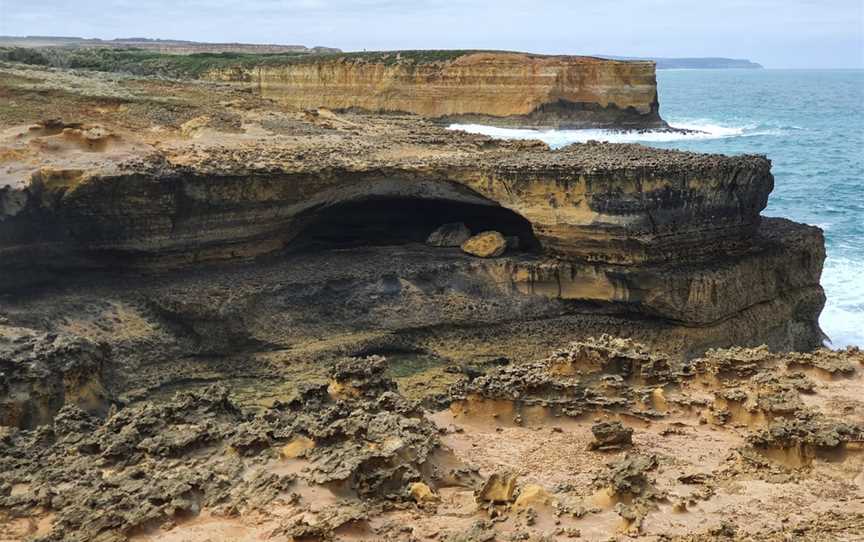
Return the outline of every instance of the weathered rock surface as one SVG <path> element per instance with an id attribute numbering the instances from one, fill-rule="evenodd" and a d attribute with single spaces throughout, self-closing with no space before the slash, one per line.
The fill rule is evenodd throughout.
<path id="1" fill-rule="evenodd" d="M 426 242 L 429 246 L 444 247 L 458 247 L 471 237 L 471 232 L 464 223 L 459 222 L 457 223 L 444 224 L 431 233 Z"/>
<path id="2" fill-rule="evenodd" d="M 659 116 L 654 63 L 649 61 L 617 61 L 588 57 L 534 55 L 517 53 L 441 51 L 394 52 L 327 56 L 269 65 L 215 69 L 203 75 L 206 79 L 245 82 L 265 97 L 299 108 L 361 109 L 376 112 L 409 112 L 427 117 L 457 121 L 478 121 L 503 125 L 530 125 L 560 128 L 608 127 L 628 128 L 657 128 L 666 126 Z"/>
<path id="3" fill-rule="evenodd" d="M 1 90 L 20 104 L 14 111 L 0 110 L 6 128 L 0 135 L 0 311 L 10 325 L 46 333 L 71 334 L 112 348 L 109 392 L 139 398 L 177 382 L 208 382 L 225 373 L 250 378 L 283 376 L 285 368 L 396 349 L 469 364 L 502 357 L 538 359 L 556 345 L 606 333 L 630 337 L 678 356 L 700 356 L 708 347 L 766 344 L 780 350 L 813 348 L 823 340 L 817 321 L 825 297 L 818 282 L 825 251 L 819 229 L 759 216 L 773 185 L 768 159 L 757 156 L 728 157 L 652 149 L 636 145 L 583 144 L 552 151 L 540 142 L 501 141 L 447 130 L 416 117 L 339 114 L 327 110 L 294 114 L 231 86 L 79 76 L 75 73 L 4 68 Z M 450 223 L 462 223 L 473 232 L 494 231 L 519 241 L 519 248 L 489 259 L 423 246 L 431 231 Z M 146 103 L 146 108 L 99 109 L 105 96 Z M 76 95 L 46 102 L 33 96 L 76 89 Z M 80 119 L 80 110 L 104 111 L 94 119 Z M 172 94 L 170 108 L 152 95 Z"/>
<path id="4" fill-rule="evenodd" d="M 415 117 L 288 111 L 230 86 L 0 67 L 0 97 L 16 103 L 0 113 L 0 238 L 0 309 L 4 362 L 14 377 L 0 399 L 18 409 L 12 424 L 36 429 L 0 428 L 0 538 L 50 540 L 356 539 L 361 540 L 543 540 L 568 536 L 603 539 L 620 534 L 687 540 L 731 533 L 759 540 L 815 540 L 863 533 L 861 354 L 857 349 L 786 354 L 775 350 L 812 348 L 822 339 L 816 320 L 824 299 L 818 280 L 824 254 L 820 230 L 759 215 L 772 184 L 768 161 L 760 157 L 723 157 L 590 143 L 552 152 L 539 142 L 504 142 L 446 131 Z M 431 231 L 457 221 L 476 232 L 491 230 L 519 239 L 520 248 L 490 260 L 424 245 Z M 588 445 L 599 439 L 629 448 L 617 461 Z M 497 472 L 497 499 L 477 501 L 483 482 Z M 99 405 L 65 393 L 67 380 L 79 390 L 98 390 Z M 767 343 L 758 349 L 705 349 Z"/>
<path id="5" fill-rule="evenodd" d="M 34 431 L 12 432 L 0 436 L 0 532 L 17 517 L 48 512 L 56 515 L 52 526 L 39 540 L 124 540 L 151 527 L 199 515 L 203 509 L 225 515 L 253 512 L 270 503 L 299 504 L 305 484 L 343 487 L 343 495 L 405 500 L 404 490 L 410 483 L 434 482 L 423 468 L 438 445 L 437 428 L 409 401 L 390 390 L 395 384 L 382 376 L 383 358 L 343 360 L 330 371 L 333 379 L 359 391 L 355 397 L 331 397 L 325 386 L 311 386 L 291 402 L 278 404 L 254 417 L 241 411 L 229 398 L 226 387 L 213 386 L 198 394 L 178 394 L 174 399 L 158 403 L 146 402 L 123 408 L 103 421 L 71 405 L 64 407 L 51 424 Z M 300 459 L 280 457 L 278 450 L 299 437 L 316 442 Z M 436 481 L 447 476 L 445 468 L 436 468 Z M 286 473 L 285 465 L 297 467 Z"/>
<path id="6" fill-rule="evenodd" d="M 812 399 L 774 420 L 741 425 L 698 417 L 749 386 L 800 380 L 788 367 L 796 355 L 771 354 L 762 349 L 714 350 L 709 357 L 676 364 L 634 342 L 605 336 L 559 350 L 541 361 L 489 364 L 486 376 L 465 375 L 465 381 L 500 393 L 484 424 L 423 410 L 395 390 L 398 385 L 384 374 L 392 361 L 379 356 L 340 359 L 327 370 L 326 381 L 311 383 L 293 397 L 254 413 L 239 408 L 222 386 L 176 395 L 173 399 L 122 405 L 105 420 L 66 405 L 49 424 L 33 430 L 0 430 L 0 536 L 41 541 L 198 539 L 301 539 L 338 540 L 351 534 L 361 540 L 438 540 L 549 539 L 549 525 L 556 525 L 553 539 L 577 536 L 603 539 L 624 529 L 632 536 L 715 540 L 710 533 L 737 532 L 761 540 L 840 538 L 864 533 L 860 481 L 860 444 L 864 431 L 859 389 L 862 367 L 853 363 L 853 372 L 827 380 L 817 389 L 792 390 Z M 585 393 L 568 396 L 576 416 L 542 416 L 523 410 L 524 424 L 512 425 L 502 414 L 506 402 L 538 406 L 556 380 Z M 617 434 L 619 417 L 641 428 L 633 450 L 615 457 L 587 449 L 599 417 Z M 822 351 L 811 354 L 812 364 L 858 362 L 855 353 Z M 664 387 L 669 404 L 648 406 L 645 397 Z M 508 370 L 523 364 L 533 367 L 526 378 L 507 378 Z M 727 370 L 741 361 L 749 366 L 742 374 Z M 300 441 L 296 454 L 282 451 Z M 703 398 L 716 392 L 716 405 Z M 751 503 L 761 498 L 758 512 Z"/>
<path id="7" fill-rule="evenodd" d="M 640 332 L 655 323 L 699 338 L 678 339 L 668 349 L 699 355 L 706 347 L 765 343 L 780 349 L 808 349 L 822 342 L 817 317 L 825 298 L 818 283 L 825 251 L 819 229 L 759 216 L 773 185 L 769 161 L 759 156 L 723 157 L 646 148 L 636 145 L 583 144 L 552 151 L 539 142 L 507 142 L 447 131 L 414 117 L 373 117 L 330 113 L 278 115 L 252 97 L 227 94 L 243 106 L 216 104 L 158 137 L 106 122 L 95 124 L 56 121 L 8 129 L 0 138 L 3 156 L 16 156 L 0 173 L 0 289 L 10 293 L 28 285 L 65 282 L 72 271 L 147 272 L 192 268 L 216 261 L 246 261 L 266 255 L 297 258 L 287 252 L 421 244 L 442 224 L 463 222 L 473 232 L 492 230 L 518 240 L 519 248 L 487 263 L 461 261 L 452 254 L 436 257 L 434 282 L 453 289 L 445 276 L 479 274 L 513 304 L 544 298 L 563 302 L 549 305 L 546 315 L 603 315 L 633 319 L 634 335 L 654 343 Z M 203 333 L 203 322 L 194 330 L 215 340 L 212 353 L 242 335 L 245 319 L 235 319 L 228 334 Z M 343 277 L 359 286 L 377 273 L 378 280 L 389 281 L 387 265 Z M 330 251 L 332 259 L 318 262 L 325 268 L 352 268 L 346 252 Z M 426 326 L 470 321 L 460 317 L 425 322 Z M 183 126 L 198 118 L 195 135 L 183 136 Z M 398 280 L 419 278 L 409 263 Z M 221 318 L 218 313 L 207 315 L 208 323 Z M 325 276 L 319 269 L 307 277 Z"/>
<path id="8" fill-rule="evenodd" d="M 618 420 L 613 422 L 599 422 L 593 425 L 591 430 L 595 440 L 589 445 L 589 449 L 594 450 L 609 450 L 623 448 L 632 445 L 632 441 L 633 429 L 626 427 Z"/>
<path id="9" fill-rule="evenodd" d="M 506 504 L 514 501 L 516 497 L 516 489 L 517 477 L 511 474 L 503 473 L 495 473 L 489 477 L 477 493 L 477 500 L 480 502 L 487 502 L 495 504 Z"/>
<path id="10" fill-rule="evenodd" d="M 95 414 L 104 414 L 108 409 L 110 398 L 102 381 L 110 369 L 108 348 L 105 344 L 97 344 L 81 337 L 63 333 L 45 333 L 29 329 L 0 325 L 0 426 L 27 428 L 50 422 L 64 405 L 73 405 Z"/>
<path id="11" fill-rule="evenodd" d="M 680 361 L 661 355 L 650 353 L 641 344 L 606 336 L 573 343 L 556 351 L 544 359 L 492 368 L 476 378 L 461 381 L 451 388 L 452 410 L 459 416 L 471 416 L 486 409 L 487 405 L 503 402 L 509 405 L 505 410 L 514 422 L 521 423 L 525 415 L 538 408 L 551 415 L 577 416 L 593 410 L 617 409 L 640 402 L 655 389 L 676 380 L 681 368 Z M 632 435 L 632 431 L 614 424 L 609 440 L 621 445 Z M 643 381 L 647 387 L 641 390 L 624 384 L 635 380 Z"/>
<path id="12" fill-rule="evenodd" d="M 462 251 L 473 256 L 484 258 L 493 258 L 503 255 L 507 248 L 508 244 L 505 238 L 499 232 L 493 231 L 486 231 L 478 234 L 468 239 L 461 244 Z"/>

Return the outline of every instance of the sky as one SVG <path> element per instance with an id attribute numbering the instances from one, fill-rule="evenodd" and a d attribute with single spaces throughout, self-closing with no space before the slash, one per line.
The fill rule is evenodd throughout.
<path id="1" fill-rule="evenodd" d="M 465 0 L 0 0 L 0 35 L 56 35 L 106 38 L 141 37 L 203 41 L 323 45 L 349 50 L 436 49 L 506 49 L 540 53 L 672 57 L 718 56 L 751 59 L 770 68 L 864 68 L 864 0 L 591 0 L 501 0 L 485 2 Z"/>

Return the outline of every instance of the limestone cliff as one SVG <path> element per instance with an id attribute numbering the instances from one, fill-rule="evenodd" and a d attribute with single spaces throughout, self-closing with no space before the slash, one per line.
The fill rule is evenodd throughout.
<path id="1" fill-rule="evenodd" d="M 413 115 L 362 115 L 324 110 L 291 112 L 233 86 L 148 81 L 176 94 L 172 103 L 154 106 L 153 119 L 167 118 L 187 99 L 196 111 L 171 127 L 133 116 L 136 110 L 104 107 L 104 91 L 119 83 L 100 81 L 91 111 L 103 107 L 103 123 L 47 121 L 0 131 L 0 342 L 7 336 L 10 354 L 0 350 L 0 363 L 15 369 L 16 390 L 0 390 L 0 398 L 20 413 L 8 424 L 38 423 L 67 401 L 99 409 L 103 395 L 139 396 L 184 382 L 225 377 L 295 381 L 288 368 L 303 364 L 314 367 L 345 355 L 409 352 L 464 362 L 504 357 L 531 359 L 562 343 L 607 333 L 632 338 L 680 357 L 700 356 L 707 348 L 765 344 L 779 350 L 810 350 L 823 340 L 817 321 L 825 299 L 819 280 L 825 253 L 820 229 L 760 216 L 774 183 L 766 157 L 707 155 L 628 145 L 590 143 L 552 150 L 538 141 L 508 142 L 452 131 Z M 473 233 L 495 230 L 509 240 L 505 254 L 487 259 L 423 244 L 432 232 L 454 222 Z M 21 364 L 56 338 L 80 346 L 81 364 Z M 66 393 L 63 382 L 92 379 L 94 401 Z M 59 102 L 32 101 L 48 119 L 68 114 Z M 213 92 L 212 103 L 199 107 L 203 87 Z M 91 80 L 67 74 L 85 89 Z M 46 391 L 35 384 L 54 382 Z"/>
<path id="2" fill-rule="evenodd" d="M 647 61 L 617 61 L 589 57 L 549 56 L 496 52 L 418 52 L 407 51 L 364 55 L 331 55 L 282 63 L 214 69 L 204 74 L 205 79 L 248 82 L 265 97 L 299 108 L 359 109 L 376 112 L 409 112 L 427 117 L 456 121 L 477 121 L 502 125 L 537 126 L 561 128 L 608 127 L 627 128 L 651 128 L 666 127 L 659 116 L 654 62 Z"/>
<path id="3" fill-rule="evenodd" d="M 825 298 L 819 280 L 825 254 L 821 230 L 760 214 L 774 185 L 769 160 L 759 155 L 722 156 L 596 143 L 551 150 L 539 141 L 506 142 L 449 130 L 417 116 L 295 111 L 233 85 L 0 66 L 0 540 L 382 540 L 393 541 L 589 539 L 764 540 L 863 538 L 864 352 L 850 346 L 846 351 L 780 352 L 815 348 L 822 339 L 817 320 Z"/>
<path id="4" fill-rule="evenodd" d="M 136 162 L 105 162 L 94 168 L 86 166 L 94 152 L 63 155 L 64 170 L 49 157 L 18 189 L 6 188 L 0 232 L 3 276 L 1 283 L 7 289 L 63 276 L 71 269 L 118 270 L 178 269 L 217 260 L 245 260 L 266 254 L 421 242 L 442 223 L 463 222 L 473 231 L 495 230 L 519 238 L 523 252 L 475 270 L 506 293 L 601 305 L 605 314 L 634 314 L 678 325 L 715 328 L 716 336 L 705 339 L 704 345 L 724 345 L 727 320 L 773 307 L 743 341 L 768 342 L 787 349 L 819 344 L 821 334 L 815 322 L 824 296 L 818 283 L 824 252 L 819 230 L 778 220 L 762 221 L 760 213 L 774 184 L 768 160 L 758 156 L 725 157 L 646 148 L 633 145 L 585 144 L 550 152 L 543 144 L 497 142 L 478 136 L 456 135 L 428 126 L 413 128 L 395 121 L 367 124 L 362 138 L 350 134 L 364 117 L 355 117 L 349 132 L 335 139 L 327 135 L 261 140 L 242 138 L 228 146 L 224 135 L 213 146 L 202 140 L 161 146 L 160 155 Z M 17 139 L 68 140 L 81 127 L 46 136 L 38 128 Z"/>

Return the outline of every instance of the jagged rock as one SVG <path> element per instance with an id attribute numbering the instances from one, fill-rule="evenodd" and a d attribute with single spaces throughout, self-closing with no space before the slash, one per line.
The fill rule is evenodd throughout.
<path id="1" fill-rule="evenodd" d="M 382 376 L 385 364 L 376 357 L 344 360 L 332 367 L 331 376 L 362 391 L 355 396 L 331 398 L 325 384 L 310 386 L 289 403 L 279 403 L 255 416 L 244 413 L 230 400 L 227 388 L 214 386 L 199 393 L 178 393 L 173 400 L 156 403 L 142 402 L 121 409 L 103 421 L 69 404 L 57 414 L 54 423 L 32 431 L 16 431 L 0 438 L 0 509 L 24 514 L 47 508 L 58 516 L 47 540 L 110 539 L 139 526 L 163 524 L 178 514 L 197 515 L 204 506 L 212 510 L 234 511 L 272 501 L 294 486 L 298 476 L 259 469 L 263 459 L 294 460 L 301 456 L 310 466 L 301 476 L 308 483 L 346 482 L 346 487 L 365 497 L 405 499 L 404 487 L 424 479 L 421 467 L 438 446 L 438 431 L 417 406 L 392 391 L 393 383 Z M 326 522 L 327 531 L 364 513 L 340 511 Z M 27 492 L 5 493 L 1 489 L 15 485 L 28 488 Z"/>
<path id="2" fill-rule="evenodd" d="M 833 377 L 842 376 L 852 376 L 864 363 L 864 353 L 858 347 L 850 346 L 843 350 L 835 351 L 823 348 L 810 352 L 793 353 L 787 356 L 787 366 L 793 369 L 811 367 L 821 370 Z"/>
<path id="3" fill-rule="evenodd" d="M 459 247 L 471 237 L 471 232 L 464 223 L 459 222 L 457 223 L 451 223 L 442 225 L 429 235 L 426 241 L 426 244 L 437 247 Z"/>
<path id="4" fill-rule="evenodd" d="M 461 248 L 465 253 L 482 258 L 492 258 L 500 256 L 507 250 L 507 243 L 503 236 L 498 232 L 494 231 L 487 231 L 476 235 L 468 239 L 461 244 Z"/>
<path id="5" fill-rule="evenodd" d="M 383 393 L 396 391 L 396 383 L 383 375 L 388 361 L 382 356 L 373 355 L 363 358 L 349 358 L 338 361 L 330 370 L 331 382 L 327 389 L 330 393 L 340 399 L 355 399 L 363 397 L 370 399 L 378 398 Z"/>
<path id="6" fill-rule="evenodd" d="M 593 425 L 591 430 L 595 440 L 589 444 L 589 449 L 594 450 L 609 450 L 632 446 L 632 439 L 633 429 L 626 427 L 619 421 L 612 422 L 600 422 Z"/>
<path id="7" fill-rule="evenodd" d="M 647 473 L 654 470 L 658 465 L 658 460 L 654 455 L 627 454 L 620 459 L 609 464 L 608 471 L 600 475 L 596 481 L 599 485 L 611 488 L 615 494 L 619 495 L 623 494 L 644 497 L 651 497 L 654 492 L 653 486 L 648 478 Z"/>
<path id="8" fill-rule="evenodd" d="M 30 329 L 0 325 L 0 425 L 27 428 L 50 422 L 58 411 L 65 405 L 75 405 L 92 413 L 105 413 L 109 407 L 110 395 L 103 384 L 103 373 L 109 359 L 109 353 L 106 345 L 68 334 L 45 333 Z"/>
<path id="9" fill-rule="evenodd" d="M 762 345 L 756 348 L 733 347 L 728 349 L 711 349 L 706 352 L 703 357 L 693 361 L 693 365 L 697 371 L 713 375 L 732 374 L 738 377 L 752 376 L 758 372 L 761 367 L 772 360 L 774 356 L 766 345 Z"/>
<path id="10" fill-rule="evenodd" d="M 298 519 L 291 524 L 280 529 L 275 534 L 288 536 L 292 542 L 328 542 L 334 540 L 334 535 L 329 525 L 311 525 L 307 523 L 302 519 Z"/>
<path id="11" fill-rule="evenodd" d="M 396 394 L 394 382 L 384 376 L 387 361 L 379 355 L 365 358 L 351 358 L 340 361 L 331 368 L 330 375 L 333 380 L 330 385 L 311 385 L 292 401 L 275 405 L 270 413 L 265 413 L 243 425 L 235 435 L 261 435 L 260 441 L 252 441 L 252 449 L 271 446 L 273 432 L 295 441 L 314 441 L 316 446 L 305 448 L 303 458 L 310 463 L 308 478 L 315 483 L 346 482 L 361 495 L 398 496 L 406 485 L 423 479 L 419 467 L 438 446 L 437 430 L 432 422 L 426 419 L 417 405 Z M 333 394 L 333 382 L 340 384 L 341 393 Z M 249 449 L 250 443 L 243 441 L 243 446 Z"/>
<path id="12" fill-rule="evenodd" d="M 754 391 L 754 408 L 763 412 L 778 415 L 792 414 L 805 408 L 804 404 L 800 397 L 800 392 L 812 393 L 814 389 L 814 383 L 804 375 L 800 373 L 789 373 L 781 375 L 774 374 L 770 373 L 759 373 L 751 378 L 750 386 Z"/>
<path id="13" fill-rule="evenodd" d="M 494 528 L 494 524 L 490 521 L 484 520 L 479 520 L 473 523 L 471 527 L 461 532 L 452 533 L 446 538 L 446 542 L 492 542 L 496 540 L 496 532 Z"/>
<path id="14" fill-rule="evenodd" d="M 179 395 L 174 401 L 158 405 L 144 404 L 122 409 L 105 421 L 93 418 L 76 407 L 67 406 L 58 414 L 54 426 L 43 426 L 36 430 L 16 433 L 7 441 L 0 441 L 0 485 L 20 483 L 30 488 L 21 494 L 0 496 L 0 508 L 23 512 L 46 507 L 56 513 L 57 519 L 45 540 L 119 540 L 122 533 L 136 526 L 167 521 L 176 513 L 196 514 L 202 505 L 216 506 L 241 496 L 272 499 L 292 483 L 291 477 L 254 477 L 244 480 L 240 474 L 244 470 L 238 457 L 225 456 L 224 449 L 214 445 L 229 434 L 242 417 L 227 399 L 227 390 L 214 388 L 201 395 Z M 176 461 L 186 454 L 197 456 L 199 463 Z M 199 491 L 205 495 L 199 501 Z"/>
<path id="15" fill-rule="evenodd" d="M 494 473 L 488 478 L 477 494 L 477 498 L 478 502 L 488 502 L 498 504 L 514 502 L 515 496 L 517 478 L 515 475 Z"/>
<path id="16" fill-rule="evenodd" d="M 847 442 L 859 442 L 864 440 L 864 425 L 837 421 L 811 416 L 804 415 L 789 419 L 782 418 L 772 422 L 768 427 L 751 433 L 747 438 L 749 444 L 757 448 L 782 448 L 789 449 L 804 445 L 828 449 L 836 448 Z"/>
<path id="17" fill-rule="evenodd" d="M 589 372 L 600 372 L 606 374 L 616 374 L 626 377 L 637 376 L 649 382 L 661 382 L 670 378 L 671 360 L 661 352 L 651 351 L 645 346 L 630 339 L 614 337 L 605 334 L 598 337 L 572 343 L 566 347 L 555 351 L 547 362 L 552 373 L 564 375 L 571 375 Z"/>
<path id="18" fill-rule="evenodd" d="M 548 357 L 541 360 L 496 367 L 479 376 L 456 383 L 450 390 L 450 398 L 469 413 L 474 401 L 486 399 L 512 401 L 517 414 L 523 406 L 540 406 L 550 409 L 551 413 L 576 416 L 590 410 L 601 408 L 620 408 L 634 405 L 643 396 L 637 390 L 624 384 L 622 376 L 637 376 L 651 382 L 661 383 L 674 381 L 681 364 L 662 354 L 649 353 L 645 346 L 635 342 L 603 335 L 599 338 L 589 338 L 556 350 Z M 589 375 L 598 377 L 590 380 L 583 378 Z"/>

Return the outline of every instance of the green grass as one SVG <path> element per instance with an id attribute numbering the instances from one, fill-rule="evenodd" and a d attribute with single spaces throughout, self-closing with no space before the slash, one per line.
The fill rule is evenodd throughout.
<path id="1" fill-rule="evenodd" d="M 312 64 L 324 61 L 340 61 L 350 62 L 417 65 L 428 63 L 449 61 L 477 51 L 469 50 L 422 50 L 315 54 L 301 53 L 199 53 L 182 55 L 161 53 L 144 49 L 126 48 L 119 49 L 107 48 L 59 48 L 0 48 L 0 60 L 69 69 L 83 69 L 107 72 L 122 72 L 138 75 L 177 78 L 199 78 L 210 70 L 232 68 L 250 68 L 260 66 L 274 66 L 300 64 Z"/>

